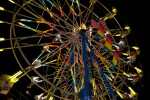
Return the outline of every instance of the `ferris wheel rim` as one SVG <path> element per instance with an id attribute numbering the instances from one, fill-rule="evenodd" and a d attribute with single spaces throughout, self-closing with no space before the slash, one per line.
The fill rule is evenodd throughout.
<path id="1" fill-rule="evenodd" d="M 13 18 L 14 20 L 13 19 L 12 24 L 10 29 L 10 31 L 11 29 L 10 34 L 12 33 L 11 31 L 15 29 L 14 26 L 14 21 L 18 12 L 25 6 L 27 5 L 22 6 L 24 5 L 22 5 L 16 12 L 14 16 L 13 14 Z M 32 67 L 34 66 L 31 66 L 32 70 L 38 75 L 43 78 L 42 79 L 49 83 L 47 79 L 46 80 L 43 76 L 40 76 L 42 75 L 38 72 L 37 72 L 35 68 Z M 21 49 L 20 45 L 19 46 L 18 40 L 16 36 L 14 36 L 20 52 L 20 49 L 22 53 L 20 54 L 22 55 L 23 52 Z M 24 57 L 25 56 L 25 58 L 26 60 L 24 61 L 28 61 L 26 62 L 30 65 L 29 66 L 33 64 L 30 63 L 24 54 L 23 55 L 24 55 L 23 57 L 24 59 Z M 114 16 L 114 20 L 118 23 L 116 24 L 119 24 L 121 30 L 123 31 L 119 23 Z M 19 66 L 23 68 L 21 68 L 24 72 L 24 68 L 21 66 Z M 65 91 L 63 92 L 68 92 L 69 95 L 70 93 L 70 92 L 62 90 Z M 11 43 L 12 41 L 12 36 L 10 40 L 11 40 Z M 16 52 L 14 50 L 13 48 L 13 52 Z M 13 32 L 14 35 L 16 33 L 14 32 Z M 32 78 L 28 75 L 30 78 L 28 79 Z M 14 55 L 17 57 L 16 54 Z M 114 80 L 113 85 L 115 82 Z M 123 84 L 122 82 L 120 85 Z M 126 39 L 125 39 L 126 41 L 128 40 Z M 14 45 L 13 44 L 13 43 L 10 44 Z M 116 87 L 119 88 L 119 87 L 120 86 Z M 63 90 L 61 88 L 59 89 Z M 115 88 L 114 91 L 116 90 Z M 21 65 L 20 63 L 19 65 Z M 116 70 L 118 71 L 120 70 Z M 73 93 L 72 95 L 74 95 Z M 98 0 L 98 2 L 99 2 L 99 1 Z M 81 5 L 82 5 L 82 4 L 81 3 Z M 17 6 L 17 5 L 16 4 L 16 6 Z M 110 12 L 110 11 L 109 10 L 109 12 Z M 126 38 L 126 37 L 125 36 L 125 38 Z M 128 48 L 129 50 L 129 47 Z M 19 58 L 17 58 L 17 59 L 18 59 Z M 122 58 L 122 60 L 123 60 L 123 59 Z M 131 64 L 131 66 L 132 66 L 132 65 Z M 118 73 L 119 72 L 117 72 L 117 73 Z M 117 80 L 117 77 L 116 78 Z M 120 77 L 120 79 L 121 79 L 121 78 Z M 57 86 L 56 85 L 56 87 L 57 87 Z M 107 94 L 107 91 L 106 92 Z M 49 92 L 48 91 L 48 93 L 49 93 Z M 105 93 L 104 94 L 105 96 Z M 54 93 L 54 95 L 55 95 L 55 94 Z"/>

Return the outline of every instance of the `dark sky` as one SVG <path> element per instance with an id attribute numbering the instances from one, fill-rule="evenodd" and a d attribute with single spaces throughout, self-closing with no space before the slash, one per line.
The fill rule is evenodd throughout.
<path id="1" fill-rule="evenodd" d="M 149 92 L 150 76 L 150 55 L 150 48 L 149 44 L 150 42 L 149 33 L 150 35 L 149 28 L 150 30 L 149 16 L 150 4 L 148 7 L 148 0 L 147 1 L 145 0 L 105 0 L 111 2 L 112 4 L 113 5 L 118 9 L 119 13 L 128 24 L 130 27 L 131 25 L 132 32 L 140 48 L 141 52 L 141 57 L 142 65 L 144 73 L 143 80 L 142 78 L 139 95 L 139 100 L 144 100 L 142 99 L 148 97 L 147 92 Z M 6 52 L 8 51 L 3 51 L 5 52 L 0 53 L 1 60 L 0 62 L 1 62 L 0 66 L 2 74 L 3 73 L 10 74 L 10 75 L 20 69 L 16 62 L 15 61 L 13 55 L 12 57 L 12 52 L 10 53 Z M 2 31 L 0 34 L 7 37 L 10 36 L 5 34 L 1 34 L 5 32 L 5 31 L 9 32 L 9 25 L 6 25 L 2 26 L 2 24 L 0 28 Z M 5 4 L 5 0 L 1 0 L 0 3 L 0 5 Z M 5 43 L 1 43 L 0 46 L 7 47 L 5 44 Z M 0 18 L 2 18 L 2 16 L 4 15 L 0 14 Z M 10 42 L 6 43 L 6 44 L 10 44 L 8 43 Z M 6 68 L 1 68 L 4 67 Z"/>

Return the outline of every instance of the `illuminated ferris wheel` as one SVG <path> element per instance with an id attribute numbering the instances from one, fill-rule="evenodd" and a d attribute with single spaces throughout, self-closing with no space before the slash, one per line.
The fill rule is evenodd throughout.
<path id="1" fill-rule="evenodd" d="M 16 59 L 21 69 L 21 70 L 12 76 L 6 75 L 0 77 L 5 77 L 5 81 L 9 84 L 4 83 L 1 87 L 2 88 L 1 92 L 3 94 L 7 94 L 12 85 L 25 75 L 31 80 L 31 84 L 26 87 L 29 89 L 34 89 L 31 87 L 35 86 L 41 90 L 41 94 L 34 95 L 35 100 L 56 100 L 60 99 L 71 100 L 90 100 L 131 99 L 135 99 L 138 95 L 137 91 L 136 84 L 139 81 L 143 74 L 140 66 L 134 66 L 139 55 L 140 51 L 139 47 L 134 45 L 130 45 L 128 37 L 131 32 L 130 26 L 122 26 L 116 18 L 117 14 L 117 9 L 112 6 L 110 11 L 106 6 L 102 4 L 101 0 L 88 0 L 90 1 L 82 0 L 17 0 L 19 1 L 7 0 L 12 3 L 15 7 L 13 11 L 9 11 L 3 7 L 0 7 L 0 11 L 5 11 L 8 13 L 13 13 L 12 22 L 0 20 L 1 25 L 3 23 L 10 24 L 10 34 L 11 48 Z M 3 88 L 6 84 L 9 87 L 3 91 Z M 1 42 L 5 40 L 5 38 L 0 38 Z M 1 51 L 8 49 L 9 48 L 2 48 Z M 22 57 L 18 56 L 19 51 Z M 29 91 L 26 91 L 27 94 L 30 94 Z M 22 64 L 23 60 L 25 64 Z"/>

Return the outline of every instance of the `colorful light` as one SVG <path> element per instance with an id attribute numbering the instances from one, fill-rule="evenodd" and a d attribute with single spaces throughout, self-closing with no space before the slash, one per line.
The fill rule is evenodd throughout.
<path id="1" fill-rule="evenodd" d="M 84 24 L 82 24 L 80 28 L 79 26 L 79 30 L 84 29 L 82 30 L 86 30 L 86 25 Z"/>

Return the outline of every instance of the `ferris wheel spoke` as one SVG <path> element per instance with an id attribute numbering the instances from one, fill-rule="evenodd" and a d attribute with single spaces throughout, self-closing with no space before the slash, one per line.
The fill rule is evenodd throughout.
<path id="1" fill-rule="evenodd" d="M 47 11 L 48 12 L 49 12 L 55 17 L 62 21 L 67 25 L 72 28 L 73 26 L 65 21 L 66 20 L 60 19 L 62 18 L 56 15 L 56 14 L 52 12 L 47 10 L 47 9 L 43 7 L 39 4 L 33 0 L 32 1 L 43 9 Z"/>
<path id="2" fill-rule="evenodd" d="M 38 23 L 39 19 L 37 19 L 28 15 L 23 14 L 19 13 L 16 15 L 21 16 L 25 18 L 29 18 L 25 20 L 28 22 L 33 21 L 37 22 L 35 21 L 37 21 Z M 5 9 L 5 13 L 6 12 L 13 14 L 15 12 L 10 11 Z M 18 20 L 24 20 L 22 19 L 15 19 Z M 29 21 L 29 19 L 30 19 L 30 20 Z"/>
<path id="3" fill-rule="evenodd" d="M 69 61 L 71 56 L 71 53 L 70 56 L 68 57 L 68 59 L 67 59 L 67 63 L 65 64 L 64 70 L 62 70 L 60 78 L 62 77 L 62 74 L 64 74 L 64 71 L 66 68 L 67 67 L 67 64 Z M 56 85 L 59 85 L 60 82 L 60 80 L 56 83 Z M 71 67 L 71 66 L 70 67 Z M 71 68 L 70 68 L 71 69 Z M 58 74 L 59 74 L 59 73 Z"/>
<path id="4" fill-rule="evenodd" d="M 63 29 L 67 32 L 66 29 L 69 30 L 70 30 L 70 28 L 63 26 L 60 24 L 56 24 L 49 22 L 48 23 L 45 19 L 45 21 L 39 20 L 37 18 L 37 22 L 36 20 L 24 19 L 16 19 L 16 21 L 20 22 L 18 21 L 25 22 L 30 22 L 31 24 L 31 22 L 39 24 L 42 23 L 40 24 L 45 24 L 49 26 L 51 23 L 51 26 L 55 26 L 55 28 L 54 29 L 58 31 L 59 31 L 58 27 L 59 29 L 59 27 Z M 48 30 L 46 30 L 40 33 L 45 33 L 46 32 L 47 34 Z M 16 26 L 18 26 L 17 24 Z M 57 26 L 58 28 L 56 28 Z M 21 27 L 21 26 L 20 25 L 20 27 Z M 39 29 L 39 31 L 40 31 L 40 30 Z M 38 31 L 37 30 L 37 32 L 38 32 Z"/>
<path id="5" fill-rule="evenodd" d="M 99 84 L 100 82 L 101 86 L 99 87 L 104 88 L 101 90 L 106 91 L 110 91 L 106 88 L 104 87 L 107 87 L 104 82 L 105 81 L 100 79 L 103 79 L 98 71 L 99 75 L 96 77 L 94 77 L 101 80 L 97 80 Z M 99 70 L 98 68 L 97 71 Z M 100 94 L 103 95 L 105 94 Z M 109 83 L 111 83 L 110 81 Z"/>
<path id="6" fill-rule="evenodd" d="M 88 20 L 93 11 L 94 7 L 94 5 L 91 6 L 93 7 L 88 6 L 90 7 L 88 11 L 87 9 L 87 11 L 84 18 L 84 20 L 85 24 Z M 91 20 L 91 19 L 90 18 L 90 20 Z"/>
<path id="7" fill-rule="evenodd" d="M 70 43 L 65 42 L 65 43 L 64 43 L 61 45 L 57 47 L 47 54 L 40 58 L 40 60 L 44 59 L 44 60 L 44 61 L 48 59 L 50 58 L 48 57 L 54 56 L 52 55 L 56 54 L 58 53 L 60 48 L 62 49 L 66 47 L 69 43 L 70 45 Z M 46 64 L 52 63 L 50 62 Z M 65 44 L 66 43 L 67 43 L 67 45 Z M 53 54 L 51 55 L 49 54 Z M 47 58 L 45 59 L 43 58 Z M 38 58 L 39 58 L 39 57 L 38 56 Z M 45 65 L 45 64 L 44 63 L 44 65 Z"/>
<path id="8" fill-rule="evenodd" d="M 73 7 L 74 1 L 75 0 L 72 1 L 72 5 L 71 6 L 67 0 L 66 1 L 67 5 L 70 9 L 69 15 L 67 16 L 71 16 L 72 14 L 73 20 L 72 18 L 73 23 L 72 21 L 73 25 L 73 26 L 78 27 L 79 27 L 79 25 L 77 21 L 77 16 L 75 11 Z"/>
<path id="9" fill-rule="evenodd" d="M 45 12 L 46 11 L 51 14 L 52 15 L 51 11 L 47 11 L 47 10 L 47 9 L 42 7 Z M 40 16 L 38 17 L 34 15 L 36 17 L 39 19 L 40 19 L 40 20 L 43 24 L 43 20 L 41 20 Z M 26 9 L 25 9 L 28 13 L 28 11 L 30 12 L 29 13 L 33 15 L 33 13 L 28 10 Z M 57 20 L 53 15 L 54 20 L 55 18 L 58 23 L 59 24 L 61 25 L 58 26 L 62 26 L 58 21 Z M 46 25 L 48 23 L 49 26 L 50 23 L 49 22 L 46 22 Z M 37 2 L 36 4 L 38 4 L 40 6 Z M 62 27 L 64 29 L 65 31 L 64 27 Z M 44 21 L 45 22 L 45 18 Z M 60 19 L 60 18 L 59 17 L 59 19 Z M 27 19 L 27 21 L 28 21 L 28 20 Z M 69 29 L 69 28 L 68 27 L 68 29 Z M 45 10 L 45 9 L 46 9 L 46 10 Z"/>

